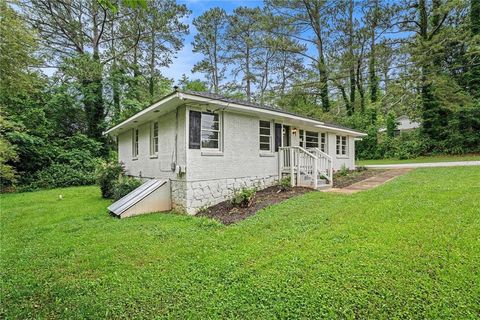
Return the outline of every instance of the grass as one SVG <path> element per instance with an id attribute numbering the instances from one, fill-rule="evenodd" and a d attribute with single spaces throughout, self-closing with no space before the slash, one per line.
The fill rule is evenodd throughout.
<path id="1" fill-rule="evenodd" d="M 466 155 L 448 155 L 426 156 L 420 157 L 413 159 L 406 159 L 402 160 L 398 159 L 389 159 L 367 160 L 361 160 L 356 162 L 357 165 L 373 165 L 394 164 L 417 163 L 447 162 L 460 161 L 480 161 L 480 154 L 468 154 Z"/>
<path id="2" fill-rule="evenodd" d="M 171 214 L 153 214 L 120 220 L 108 216 L 105 209 L 109 202 L 101 199 L 97 187 L 80 187 L 1 196 L 1 301 L 0 318 L 74 319 L 97 318 L 306 318 L 448 318 L 455 319 L 478 318 L 480 312 L 480 169 L 472 167 L 418 169 L 377 188 L 349 196 L 314 192 L 285 201 L 235 225 L 226 227 L 208 219 Z"/>

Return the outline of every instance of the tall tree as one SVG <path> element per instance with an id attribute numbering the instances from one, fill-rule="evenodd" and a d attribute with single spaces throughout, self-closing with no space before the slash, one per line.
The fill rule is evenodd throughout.
<path id="1" fill-rule="evenodd" d="M 470 23 L 471 39 L 470 43 L 472 48 L 472 53 L 471 66 L 469 72 L 469 86 L 471 94 L 476 98 L 480 100 L 480 54 L 478 53 L 478 49 L 480 46 L 480 0 L 470 0 Z"/>
<path id="2" fill-rule="evenodd" d="M 322 0 L 268 0 L 267 5 L 273 14 L 284 18 L 284 23 L 291 27 L 287 35 L 302 45 L 293 50 L 287 48 L 286 50 L 299 54 L 310 61 L 312 65 L 315 69 L 318 77 L 318 87 L 323 109 L 325 111 L 329 111 L 330 105 L 328 83 L 329 78 L 326 58 L 325 45 L 327 39 L 325 35 L 327 33 L 326 26 L 330 24 L 328 13 L 335 9 L 336 2 L 328 3 Z M 316 53 L 315 55 L 311 54 L 306 48 L 312 48 Z"/>
<path id="3" fill-rule="evenodd" d="M 194 38 L 193 44 L 193 52 L 202 54 L 205 57 L 194 65 L 192 72 L 197 72 L 204 73 L 209 82 L 211 89 L 214 93 L 219 93 L 221 83 L 225 78 L 225 73 L 226 69 L 225 62 L 225 50 L 224 45 L 227 20 L 227 15 L 223 8 L 216 7 L 206 11 L 200 16 L 194 19 L 192 24 L 196 27 L 197 33 Z"/>
<path id="4" fill-rule="evenodd" d="M 226 59 L 231 64 L 234 77 L 241 76 L 241 86 L 245 94 L 248 101 L 251 101 L 253 93 L 253 86 L 257 81 L 254 71 L 254 62 L 258 49 L 257 44 L 259 40 L 258 35 L 260 29 L 258 21 L 261 19 L 261 12 L 259 8 L 237 7 L 229 18 L 229 26 L 226 35 L 226 43 L 228 54 Z"/>

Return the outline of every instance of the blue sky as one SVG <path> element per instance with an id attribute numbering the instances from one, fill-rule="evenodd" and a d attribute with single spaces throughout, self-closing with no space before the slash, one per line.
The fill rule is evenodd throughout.
<path id="1" fill-rule="evenodd" d="M 209 9 L 215 7 L 222 7 L 227 13 L 231 13 L 235 8 L 241 6 L 254 7 L 263 5 L 263 1 L 253 0 L 241 0 L 237 1 L 227 0 L 177 0 L 178 3 L 187 5 L 185 6 L 192 11 L 186 22 L 190 25 L 190 33 L 185 39 L 183 49 L 179 52 L 171 65 L 167 68 L 162 68 L 161 70 L 163 75 L 169 78 L 173 78 L 176 83 L 181 78 L 182 74 L 186 74 L 190 79 L 203 78 L 201 74 L 196 74 L 192 75 L 191 70 L 196 62 L 202 59 L 202 55 L 193 53 L 191 44 L 196 33 L 196 29 L 192 24 L 193 19 Z"/>

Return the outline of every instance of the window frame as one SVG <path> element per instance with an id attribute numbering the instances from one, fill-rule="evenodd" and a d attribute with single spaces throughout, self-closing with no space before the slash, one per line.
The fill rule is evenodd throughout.
<path id="1" fill-rule="evenodd" d="M 273 122 L 268 120 L 259 119 L 258 123 L 258 127 L 259 141 L 258 139 L 259 144 L 258 145 L 260 154 L 261 153 L 273 153 L 273 130 L 272 126 Z M 261 139 L 263 137 L 268 137 L 269 141 L 268 143 L 269 147 L 268 150 L 266 150 L 261 148 L 262 144 L 264 145 L 268 144 L 266 142 L 262 142 Z M 262 128 L 262 122 L 270 124 L 268 125 L 269 133 L 268 135 L 264 134 L 261 133 L 261 129 L 265 129 L 268 127 L 264 126 Z"/>
<path id="2" fill-rule="evenodd" d="M 312 148 L 319 148 L 319 132 L 304 130 L 304 141 L 305 149 Z M 310 141 L 307 141 L 307 137 L 316 139 L 316 146 L 308 146 L 308 144 L 315 144 L 315 140 L 314 142 Z M 313 133 L 314 135 L 311 134 Z"/>
<path id="3" fill-rule="evenodd" d="M 150 156 L 153 157 L 158 157 L 159 147 L 159 123 L 156 119 L 156 121 L 151 122 L 150 131 Z M 156 126 L 156 137 L 155 134 L 155 124 Z"/>
<path id="4" fill-rule="evenodd" d="M 340 157 L 348 157 L 348 136 L 340 135 L 336 135 L 336 155 Z"/>
<path id="5" fill-rule="evenodd" d="M 206 151 L 221 152 L 222 150 L 222 145 L 223 139 L 222 140 L 223 131 L 222 129 L 223 125 L 223 116 L 221 112 L 219 112 L 201 111 L 200 124 L 200 150 Z M 203 139 L 202 134 L 204 131 L 207 132 L 217 132 L 218 137 L 217 140 L 218 145 L 217 148 L 212 148 L 204 147 L 203 144 Z M 217 130 L 213 129 L 204 129 L 202 123 L 204 114 L 214 115 L 218 115 L 218 128 Z M 211 139 L 209 140 L 213 140 L 215 139 Z"/>
<path id="6" fill-rule="evenodd" d="M 134 127 L 136 128 L 132 128 L 132 158 L 134 159 L 138 159 L 139 149 L 139 131 L 138 127 Z"/>
<path id="7" fill-rule="evenodd" d="M 327 133 L 325 132 L 320 132 L 319 135 L 319 148 L 322 152 L 327 153 L 328 153 L 328 142 Z"/>

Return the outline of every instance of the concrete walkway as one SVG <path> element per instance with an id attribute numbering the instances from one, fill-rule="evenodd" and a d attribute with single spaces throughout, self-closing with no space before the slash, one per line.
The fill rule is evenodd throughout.
<path id="1" fill-rule="evenodd" d="M 409 168 L 413 168 L 436 167 L 444 167 L 467 166 L 480 166 L 480 161 L 456 161 L 454 162 L 443 162 L 421 163 L 411 163 L 397 164 L 375 165 L 365 165 L 366 168 L 377 169 L 386 169 Z"/>
<path id="2" fill-rule="evenodd" d="M 344 188 L 332 188 L 324 191 L 327 192 L 334 192 L 339 193 L 350 194 L 362 191 L 371 189 L 386 182 L 391 180 L 412 170 L 413 169 L 407 168 L 402 168 L 396 169 L 387 170 L 367 179 L 360 181 L 349 186 Z"/>

